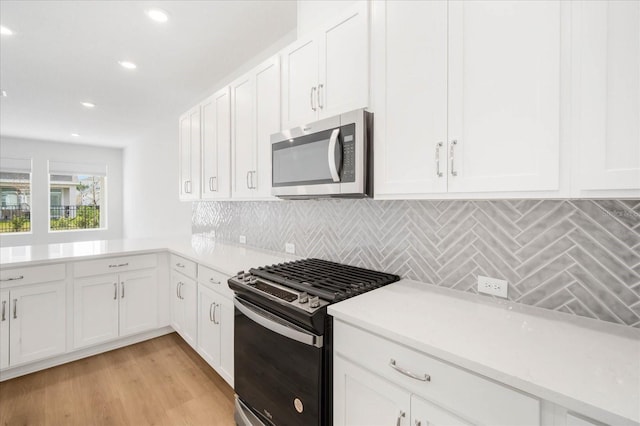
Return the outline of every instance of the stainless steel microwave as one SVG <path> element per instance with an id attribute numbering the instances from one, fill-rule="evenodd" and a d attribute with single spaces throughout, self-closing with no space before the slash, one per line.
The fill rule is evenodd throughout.
<path id="1" fill-rule="evenodd" d="M 373 113 L 360 109 L 271 135 L 272 183 L 272 195 L 282 198 L 301 199 L 328 197 L 360 198 L 372 195 L 372 153 Z"/>

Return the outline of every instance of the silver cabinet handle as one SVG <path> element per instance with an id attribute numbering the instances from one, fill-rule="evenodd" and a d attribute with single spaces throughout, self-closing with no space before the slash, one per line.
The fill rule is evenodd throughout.
<path id="1" fill-rule="evenodd" d="M 251 179 L 252 189 L 257 189 L 257 187 L 254 181 L 254 179 L 255 177 L 257 181 L 256 175 L 257 171 L 252 171 L 251 174 Z"/>
<path id="2" fill-rule="evenodd" d="M 17 299 L 13 299 L 14 304 L 13 313 L 13 319 L 17 319 Z"/>
<path id="3" fill-rule="evenodd" d="M 2 301 L 2 306 L 1 321 L 5 321 L 6 319 L 6 300 L 4 301 Z"/>
<path id="4" fill-rule="evenodd" d="M 113 300 L 117 300 L 117 283 L 115 282 L 113 283 L 114 287 L 114 293 Z"/>
<path id="5" fill-rule="evenodd" d="M 443 142 L 438 142 L 436 145 L 435 152 L 436 172 L 437 177 L 441 177 L 444 175 L 443 174 L 440 169 L 440 149 L 443 145 Z"/>
<path id="6" fill-rule="evenodd" d="M 179 282 L 178 293 L 178 298 L 182 300 L 184 300 L 184 298 L 183 298 L 181 293 L 181 289 L 183 285 L 183 283 L 181 282 Z"/>
<path id="7" fill-rule="evenodd" d="M 398 366 L 395 360 L 394 359 L 390 359 L 389 366 L 391 367 L 402 374 L 417 380 L 424 381 L 430 381 L 431 379 L 429 375 L 428 374 L 424 374 L 420 375 L 415 373 L 410 372 L 410 371 Z"/>
<path id="8" fill-rule="evenodd" d="M 321 98 L 322 90 L 324 87 L 324 85 L 323 84 L 319 84 L 318 89 L 318 96 L 317 94 L 318 101 L 318 105 L 320 109 L 323 109 L 325 104 L 321 103 Z"/>
<path id="9" fill-rule="evenodd" d="M 314 98 L 314 93 L 316 92 L 317 88 L 315 86 L 311 88 L 310 97 L 311 108 L 313 111 L 317 111 L 317 108 L 315 107 Z"/>
<path id="10" fill-rule="evenodd" d="M 111 268 L 114 268 L 127 266 L 129 265 L 128 261 L 127 263 L 117 264 L 111 264 L 107 267 Z"/>
<path id="11" fill-rule="evenodd" d="M 333 182 L 340 182 L 340 177 L 338 171 L 338 162 L 342 160 L 336 161 L 335 154 L 335 149 L 338 142 L 338 138 L 340 131 L 340 127 L 332 131 L 330 138 L 327 154 L 328 163 L 331 176 Z"/>
<path id="12" fill-rule="evenodd" d="M 209 318 L 210 322 L 214 322 L 212 311 L 215 304 L 213 301 L 210 305 L 209 314 Z"/>
<path id="13" fill-rule="evenodd" d="M 181 268 L 185 268 L 185 265 L 181 263 L 179 263 L 179 262 L 175 264 L 177 268 L 178 267 Z"/>
<path id="14" fill-rule="evenodd" d="M 403 418 L 407 415 L 406 414 L 404 411 L 400 410 L 399 414 L 398 414 L 396 426 L 401 426 L 402 418 Z"/>
<path id="15" fill-rule="evenodd" d="M 209 281 L 214 284 L 218 284 L 217 285 L 221 284 L 221 281 L 217 281 L 213 279 L 215 278 L 210 278 Z"/>
<path id="16" fill-rule="evenodd" d="M 455 146 L 458 144 L 457 140 L 453 140 L 451 141 L 450 150 L 450 161 L 451 175 L 453 176 L 457 176 L 458 174 L 456 170 L 455 171 L 454 162 Z"/>
<path id="17" fill-rule="evenodd" d="M 180 284 L 182 283 L 178 282 L 176 286 L 176 295 L 178 299 L 180 299 L 179 290 Z"/>
<path id="18" fill-rule="evenodd" d="M 214 305 L 213 314 L 213 320 L 214 324 L 219 325 L 219 321 L 216 320 L 216 314 L 217 308 L 220 306 L 217 304 Z"/>
<path id="19" fill-rule="evenodd" d="M 251 186 L 249 181 L 250 177 L 251 171 L 247 171 L 246 178 L 246 184 L 248 189 L 251 189 Z"/>
<path id="20" fill-rule="evenodd" d="M 187 187 L 186 193 L 191 194 L 192 192 L 192 185 L 191 180 L 187 180 L 189 181 L 186 181 Z"/>
<path id="21" fill-rule="evenodd" d="M 20 280 L 24 278 L 24 277 L 25 276 L 21 275 L 17 277 L 10 277 L 5 279 L 1 279 L 0 281 L 4 281 L 2 282 L 9 281 Z"/>
<path id="22" fill-rule="evenodd" d="M 209 180 L 209 190 L 212 192 L 217 192 L 217 178 L 216 176 L 212 176 Z M 214 188 L 214 180 L 216 184 Z"/>
<path id="23" fill-rule="evenodd" d="M 183 191 L 186 195 L 188 193 L 187 186 L 188 181 L 184 181 L 183 186 Z"/>
<path id="24" fill-rule="evenodd" d="M 123 282 L 125 281 L 121 282 L 121 298 L 124 298 L 125 296 L 125 282 Z"/>

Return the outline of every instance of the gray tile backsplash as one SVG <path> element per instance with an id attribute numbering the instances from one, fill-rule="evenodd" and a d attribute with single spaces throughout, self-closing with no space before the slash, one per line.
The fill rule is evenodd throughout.
<path id="1" fill-rule="evenodd" d="M 208 233 L 217 240 L 237 243 L 240 235 L 247 236 L 247 245 L 282 252 L 286 243 L 294 243 L 298 256 L 316 257 L 398 274 L 403 277 L 475 293 L 477 276 L 482 275 L 505 279 L 509 281 L 509 299 L 526 304 L 640 328 L 640 200 L 560 200 L 426 201 L 320 200 L 304 201 L 254 202 L 200 202 L 193 205 L 192 229 L 194 233 Z"/>

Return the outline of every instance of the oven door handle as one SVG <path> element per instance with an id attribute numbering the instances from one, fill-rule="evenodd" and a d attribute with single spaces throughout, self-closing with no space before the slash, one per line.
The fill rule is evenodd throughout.
<path id="1" fill-rule="evenodd" d="M 309 346 L 313 346 L 319 348 L 323 347 L 323 340 L 322 336 L 318 336 L 298 328 L 287 323 L 286 321 L 277 319 L 274 317 L 268 317 L 264 315 L 265 311 L 247 302 L 234 298 L 234 306 L 243 314 L 256 323 L 276 333 Z"/>
<path id="2" fill-rule="evenodd" d="M 328 162 L 331 175 L 333 182 L 340 182 L 340 177 L 338 171 L 339 164 L 337 163 L 342 159 L 336 161 L 335 151 L 338 140 L 340 130 L 341 129 L 337 128 L 332 131 L 329 144 L 328 151 Z"/>

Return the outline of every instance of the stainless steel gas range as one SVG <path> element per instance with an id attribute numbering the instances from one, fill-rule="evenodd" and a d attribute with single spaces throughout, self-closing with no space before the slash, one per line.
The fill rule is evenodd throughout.
<path id="1" fill-rule="evenodd" d="M 325 310 L 328 305 L 363 293 L 399 280 L 399 276 L 317 259 L 305 259 L 297 261 L 262 267 L 240 272 L 228 281 L 230 288 L 235 291 L 235 376 L 236 408 L 235 417 L 237 425 L 314 426 L 332 425 L 332 320 Z"/>

